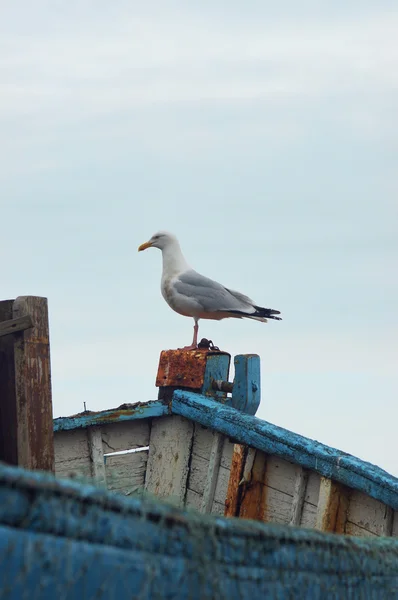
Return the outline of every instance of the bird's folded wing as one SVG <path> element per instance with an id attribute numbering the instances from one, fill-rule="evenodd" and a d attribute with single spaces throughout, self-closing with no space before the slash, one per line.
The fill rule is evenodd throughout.
<path id="1" fill-rule="evenodd" d="M 189 270 L 179 275 L 173 285 L 174 288 L 177 293 L 190 298 L 195 299 L 206 312 L 210 312 L 238 310 L 246 311 L 252 307 L 252 301 L 246 296 L 228 289 L 217 282 L 199 274 L 193 270 Z"/>

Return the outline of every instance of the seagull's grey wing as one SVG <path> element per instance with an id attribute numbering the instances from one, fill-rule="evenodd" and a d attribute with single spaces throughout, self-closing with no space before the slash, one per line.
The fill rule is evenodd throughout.
<path id="1" fill-rule="evenodd" d="M 245 296 L 236 292 L 229 290 L 217 282 L 201 275 L 192 269 L 179 275 L 173 286 L 177 293 L 196 300 L 205 312 L 228 311 L 239 311 L 248 309 L 248 305 L 252 306 L 251 300 Z"/>

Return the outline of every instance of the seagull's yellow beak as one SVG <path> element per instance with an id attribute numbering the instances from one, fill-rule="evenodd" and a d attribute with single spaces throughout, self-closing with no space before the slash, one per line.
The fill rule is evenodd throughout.
<path id="1" fill-rule="evenodd" d="M 142 244 L 138 247 L 138 250 L 139 252 L 144 250 L 152 246 L 152 243 L 149 241 Z"/>

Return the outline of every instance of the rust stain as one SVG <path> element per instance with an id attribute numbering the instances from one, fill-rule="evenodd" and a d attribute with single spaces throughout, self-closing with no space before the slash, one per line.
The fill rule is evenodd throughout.
<path id="1" fill-rule="evenodd" d="M 350 500 L 349 495 L 347 489 L 343 487 L 339 496 L 339 501 L 337 511 L 335 527 L 335 532 L 339 534 L 344 534 L 346 526 L 348 509 Z"/>
<path id="2" fill-rule="evenodd" d="M 347 520 L 347 515 L 349 503 L 349 490 L 344 486 L 332 480 L 321 477 L 321 487 L 323 484 L 326 495 L 326 500 L 322 506 L 321 502 L 317 510 L 321 510 L 320 521 L 319 526 L 320 530 L 327 532 L 332 532 L 340 534 L 344 534 Z"/>
<path id="3" fill-rule="evenodd" d="M 250 477 L 250 480 L 242 482 L 243 491 L 241 497 L 239 516 L 242 518 L 264 521 L 266 508 L 266 476 L 267 456 L 262 452 L 256 450 L 253 463 L 250 474 L 246 475 L 246 478 Z"/>
<path id="4" fill-rule="evenodd" d="M 161 352 L 156 382 L 156 387 L 181 387 L 194 389 L 198 389 L 203 386 L 207 360 L 207 356 L 215 353 L 205 349 L 198 349 L 196 350 L 167 350 Z"/>
<path id="5" fill-rule="evenodd" d="M 234 449 L 232 458 L 230 474 L 227 493 L 226 495 L 224 516 L 231 517 L 238 516 L 241 493 L 243 491 L 240 485 L 242 478 L 248 450 L 247 446 L 239 444 L 234 444 Z"/>

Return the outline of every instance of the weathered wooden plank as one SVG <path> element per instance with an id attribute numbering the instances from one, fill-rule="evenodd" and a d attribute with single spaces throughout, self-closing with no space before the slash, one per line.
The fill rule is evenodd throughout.
<path id="1" fill-rule="evenodd" d="M 224 442 L 224 436 L 214 431 L 213 436 L 213 441 L 209 459 L 205 485 L 204 488 L 200 512 L 205 513 L 210 513 L 212 509 L 220 468 L 222 453 Z"/>
<path id="2" fill-rule="evenodd" d="M 198 494 L 203 498 L 204 491 L 206 486 L 209 463 L 209 461 L 192 453 L 188 478 L 186 487 Z M 230 470 L 220 465 L 214 492 L 213 500 L 220 503 L 224 504 L 229 480 Z"/>
<path id="3" fill-rule="evenodd" d="M 193 509 L 199 512 L 200 510 L 202 499 L 202 495 L 188 488 L 187 489 L 186 494 L 185 507 L 188 509 Z"/>
<path id="4" fill-rule="evenodd" d="M 260 356 L 253 354 L 248 355 L 237 355 L 234 360 L 235 373 L 231 404 L 236 409 L 251 415 L 255 414 L 260 403 L 261 396 L 260 373 Z"/>
<path id="5" fill-rule="evenodd" d="M 373 533 L 367 529 L 359 526 L 349 521 L 346 522 L 345 532 L 348 536 L 349 535 L 357 537 L 367 537 L 378 538 L 377 534 Z"/>
<path id="6" fill-rule="evenodd" d="M 258 598 L 369 598 L 382 600 L 396 597 L 398 586 L 398 545 L 393 539 L 350 539 L 312 531 L 226 519 L 212 519 L 176 509 L 144 497 L 131 501 L 95 488 L 57 480 L 52 477 L 0 465 L 2 500 L 0 507 L 0 578 L 7 600 L 19 600 L 25 597 L 39 597 L 45 600 L 54 599 L 54 590 L 60 590 L 63 599 L 113 597 L 118 598 L 133 597 L 152 598 L 165 593 L 175 600 L 201 600 L 207 598 L 227 598 L 231 600 L 252 600 Z"/>
<path id="7" fill-rule="evenodd" d="M 144 489 L 146 469 L 148 458 L 148 451 L 110 456 L 106 457 L 106 461 L 105 465 L 107 481 L 107 488 L 111 491 L 128 496 L 138 493 Z"/>
<path id="8" fill-rule="evenodd" d="M 54 471 L 53 425 L 50 364 L 48 310 L 46 298 L 28 297 L 18 297 L 15 301 L 2 302 L 1 319 L 10 321 L 10 318 L 26 321 L 28 315 L 35 327 L 20 332 L 11 337 L 8 336 L 1 338 L 1 364 L 0 379 L 4 380 L 0 383 L 2 402 L 0 432 L 3 443 L 1 460 L 27 468 Z"/>
<path id="9" fill-rule="evenodd" d="M 24 331 L 33 327 L 32 319 L 30 315 L 26 315 L 21 317 L 20 317 L 1 322 L 0 323 L 0 337 L 12 334 L 19 332 Z"/>
<path id="10" fill-rule="evenodd" d="M 239 517 L 258 520 L 264 520 L 267 498 L 267 489 L 265 485 L 265 478 L 267 466 L 267 456 L 262 452 L 256 450 L 252 467 L 249 476 L 245 474 L 245 480 L 242 484 L 242 493 L 240 501 Z"/>
<path id="11" fill-rule="evenodd" d="M 135 421 L 127 421 L 109 424 L 101 426 L 103 444 L 105 453 L 109 453 L 126 450 L 135 449 L 149 445 L 150 433 L 150 425 L 151 421 L 148 419 Z"/>
<path id="12" fill-rule="evenodd" d="M 266 486 L 266 502 L 263 520 L 269 523 L 288 524 L 291 516 L 292 496 L 276 489 Z"/>
<path id="13" fill-rule="evenodd" d="M 344 488 L 338 483 L 322 476 L 320 480 L 319 497 L 317 509 L 315 528 L 322 531 L 344 533 L 347 519 L 347 513 L 349 502 L 348 496 Z"/>
<path id="14" fill-rule="evenodd" d="M 124 404 L 117 408 L 104 411 L 94 412 L 88 412 L 69 417 L 59 417 L 53 421 L 54 432 L 69 430 L 73 430 L 79 428 L 83 429 L 91 426 L 112 424 L 125 421 L 128 422 L 143 419 L 148 419 L 169 414 L 169 408 L 167 404 L 157 400 L 146 402 L 139 402 L 132 404 Z"/>
<path id="15" fill-rule="evenodd" d="M 300 466 L 296 466 L 296 476 L 290 515 L 289 524 L 293 526 L 297 526 L 300 524 L 302 516 L 304 501 L 308 478 L 308 472 Z"/>
<path id="16" fill-rule="evenodd" d="M 186 486 L 189 469 L 193 436 L 193 423 L 178 416 L 170 416 L 153 421 L 149 443 L 149 452 L 145 486 L 146 490 L 160 497 L 172 498 L 178 505 L 183 506 L 185 500 Z"/>
<path id="17" fill-rule="evenodd" d="M 319 499 L 320 477 L 317 472 L 309 471 L 304 501 L 300 526 L 308 528 L 315 528 L 317 509 Z"/>
<path id="18" fill-rule="evenodd" d="M 374 499 L 363 493 L 353 490 L 351 493 L 351 497 L 347 515 L 347 519 L 351 523 L 379 536 L 387 535 L 391 535 L 392 529 L 392 518 L 391 511 L 386 510 L 386 505 L 379 501 Z"/>
<path id="19" fill-rule="evenodd" d="M 103 448 L 101 428 L 97 426 L 95 427 L 89 427 L 87 430 L 88 445 L 92 468 L 92 476 L 98 486 L 106 486 L 106 479 L 104 455 Z"/>
<path id="20" fill-rule="evenodd" d="M 284 460 L 277 456 L 268 456 L 267 462 L 266 485 L 290 495 L 293 499 L 294 489 L 296 481 L 296 466 L 292 463 Z"/>
<path id="21" fill-rule="evenodd" d="M 78 429 L 73 431 L 62 431 L 57 433 L 54 438 L 55 456 L 55 472 L 58 477 L 76 478 L 83 479 L 87 481 L 92 478 L 92 474 L 91 463 L 87 435 L 85 430 Z"/>
<path id="22" fill-rule="evenodd" d="M 240 486 L 242 479 L 248 451 L 248 447 L 240 444 L 235 444 L 232 458 L 228 488 L 225 503 L 225 516 L 229 517 L 238 516 L 240 503 L 240 498 L 242 490 Z"/>
<path id="23" fill-rule="evenodd" d="M 241 444 L 246 444 L 261 450 L 267 454 L 278 456 L 350 487 L 364 492 L 397 510 L 398 508 L 398 480 L 381 469 L 354 457 L 329 447 L 246 414 L 240 413 L 232 408 L 216 402 L 204 396 L 177 389 L 173 395 L 172 410 L 174 414 L 179 414 L 191 420 L 213 428 Z"/>
<path id="24" fill-rule="evenodd" d="M 384 523 L 382 526 L 381 531 L 381 535 L 384 536 L 388 536 L 388 537 L 393 535 L 394 523 L 394 512 L 392 508 L 386 505 L 385 506 L 385 512 Z"/>

